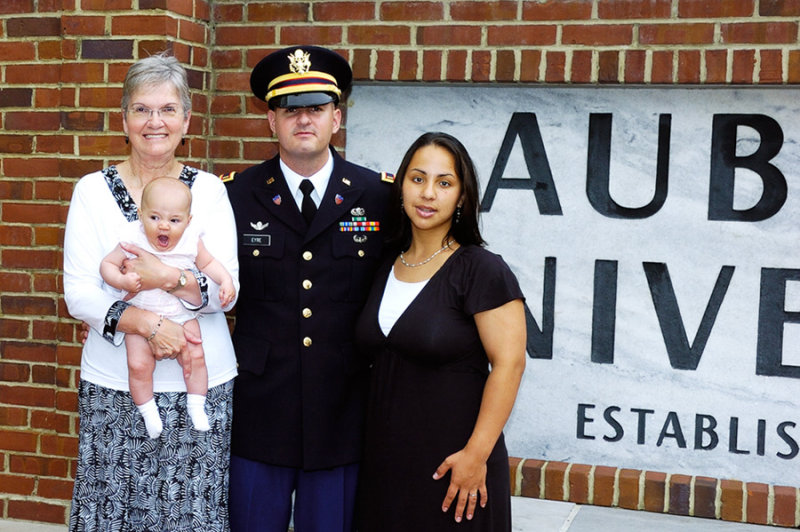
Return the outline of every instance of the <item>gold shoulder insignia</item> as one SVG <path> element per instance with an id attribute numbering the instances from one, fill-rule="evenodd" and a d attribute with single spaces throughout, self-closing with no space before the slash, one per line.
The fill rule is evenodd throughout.
<path id="1" fill-rule="evenodd" d="M 224 183 L 235 180 L 236 171 L 233 171 L 227 174 L 221 174 L 219 177 L 222 181 Z"/>
<path id="2" fill-rule="evenodd" d="M 385 172 L 381 172 L 381 181 L 389 183 L 394 183 L 395 179 L 395 175 L 390 173 Z"/>

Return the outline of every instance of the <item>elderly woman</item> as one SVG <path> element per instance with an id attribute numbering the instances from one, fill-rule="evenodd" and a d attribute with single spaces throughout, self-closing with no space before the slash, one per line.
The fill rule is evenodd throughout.
<path id="1" fill-rule="evenodd" d="M 70 314 L 91 327 L 83 348 L 79 389 L 80 433 L 78 461 L 69 530 L 204 531 L 228 531 L 227 496 L 232 390 L 236 364 L 228 328 L 218 295 L 218 287 L 196 270 L 181 270 L 164 264 L 139 248 L 128 246 L 136 258 L 126 261 L 124 269 L 141 275 L 141 290 L 159 288 L 178 296 L 188 308 L 198 310 L 208 374 L 209 388 L 206 408 L 212 429 L 206 433 L 194 430 L 186 415 L 186 390 L 181 366 L 176 358 L 186 353 L 187 342 L 200 342 L 177 323 L 127 304 L 125 295 L 103 284 L 99 271 L 100 262 L 118 241 L 118 226 L 135 220 L 144 185 L 161 175 L 179 179 L 191 188 L 193 222 L 203 228 L 205 247 L 238 279 L 235 224 L 224 185 L 214 176 L 176 161 L 175 151 L 189 128 L 191 101 L 185 70 L 175 58 L 161 54 L 140 60 L 129 68 L 124 84 L 122 101 L 123 127 L 131 154 L 125 161 L 83 177 L 74 188 L 66 226 L 64 249 L 65 298 Z M 135 334 L 147 339 L 157 363 L 153 378 L 156 402 L 165 420 L 165 428 L 159 439 L 151 439 L 129 393 L 124 334 Z"/>
<path id="2" fill-rule="evenodd" d="M 460 141 L 445 133 L 427 133 L 414 142 L 402 160 L 392 192 L 388 223 L 388 244 L 394 251 L 378 273 L 355 330 L 360 349 L 374 360 L 367 414 L 365 452 L 358 498 L 360 532 L 423 531 L 511 531 L 508 457 L 501 432 L 512 408 L 525 364 L 526 333 L 522 292 L 514 275 L 500 257 L 484 249 L 478 226 L 478 186 L 474 165 Z"/>

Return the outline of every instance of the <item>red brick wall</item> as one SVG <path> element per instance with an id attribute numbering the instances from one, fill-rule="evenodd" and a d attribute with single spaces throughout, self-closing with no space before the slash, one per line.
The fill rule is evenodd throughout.
<path id="1" fill-rule="evenodd" d="M 352 62 L 356 80 L 419 82 L 559 84 L 800 84 L 799 0 L 597 0 L 399 1 L 115 0 L 0 0 L 0 517 L 64 523 L 71 491 L 77 442 L 76 388 L 80 352 L 75 323 L 68 318 L 61 291 L 61 241 L 72 184 L 82 175 L 126 157 L 118 108 L 123 76 L 131 62 L 154 51 L 169 49 L 189 68 L 194 104 L 190 141 L 180 152 L 181 159 L 216 172 L 236 170 L 274 154 L 262 104 L 249 96 L 248 71 L 268 51 L 302 42 L 333 47 Z M 766 523 L 785 524 L 797 516 L 797 488 L 746 489 L 733 520 L 744 520 L 767 502 L 781 512 L 764 517 Z M 563 499 L 573 477 L 596 497 L 609 471 L 572 464 L 545 468 L 549 475 L 562 475 L 562 484 L 549 484 L 537 495 Z M 631 483 L 623 470 L 611 479 L 613 486 L 649 486 L 650 479 L 669 496 L 671 485 L 655 473 Z M 682 490 L 675 488 L 676 506 L 667 498 L 650 508 L 644 495 L 640 507 L 662 511 L 680 507 Z M 629 508 L 633 494 L 622 489 L 610 501 Z M 691 483 L 693 496 L 708 483 L 698 479 Z M 680 475 L 669 478 L 677 486 L 683 486 Z M 344 131 L 334 142 L 344 147 Z"/>

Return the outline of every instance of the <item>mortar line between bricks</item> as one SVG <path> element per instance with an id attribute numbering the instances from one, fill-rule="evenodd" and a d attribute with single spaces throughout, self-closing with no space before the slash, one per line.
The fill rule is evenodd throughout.
<path id="1" fill-rule="evenodd" d="M 564 478 L 562 486 L 562 497 L 564 501 L 569 501 L 570 499 L 571 486 L 570 485 L 570 473 L 572 468 L 574 464 L 571 461 L 567 466 L 564 473 Z"/>
<path id="2" fill-rule="evenodd" d="M 665 477 L 664 485 L 664 499 L 663 504 L 662 513 L 669 513 L 670 489 L 670 484 L 672 476 L 672 473 L 667 473 Z"/>
<path id="3" fill-rule="evenodd" d="M 527 459 L 522 459 L 517 466 L 514 478 L 515 478 L 514 495 L 521 496 L 522 480 L 522 470 L 525 463 Z"/>
<path id="4" fill-rule="evenodd" d="M 743 493 L 742 502 L 742 522 L 748 522 L 748 491 L 746 482 L 742 482 L 741 488 Z"/>
<path id="5" fill-rule="evenodd" d="M 774 489 L 774 485 L 768 485 L 767 498 L 767 524 L 772 525 L 774 524 L 774 504 L 775 500 Z"/>
<path id="6" fill-rule="evenodd" d="M 542 464 L 539 482 L 539 498 L 546 499 L 545 489 L 546 487 L 545 479 L 546 475 L 546 470 L 550 462 L 546 461 Z"/>
<path id="7" fill-rule="evenodd" d="M 643 470 L 639 472 L 638 484 L 639 488 L 637 504 L 637 510 L 645 510 L 645 488 L 646 472 Z"/>
<path id="8" fill-rule="evenodd" d="M 795 495 L 796 499 L 795 504 L 795 524 L 800 524 L 800 488 L 796 488 L 795 491 Z"/>

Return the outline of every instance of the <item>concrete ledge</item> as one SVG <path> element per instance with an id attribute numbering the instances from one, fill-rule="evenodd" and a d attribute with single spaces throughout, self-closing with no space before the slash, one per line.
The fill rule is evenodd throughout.
<path id="1" fill-rule="evenodd" d="M 0 519 L 0 532 L 63 532 L 66 528 L 66 524 L 55 525 L 57 524 L 50 524 L 28 521 L 5 519 Z"/>
<path id="2" fill-rule="evenodd" d="M 582 464 L 511 457 L 509 461 L 512 495 L 573 503 L 705 518 L 734 522 L 795 528 L 800 526 L 800 488 L 742 481 Z"/>

